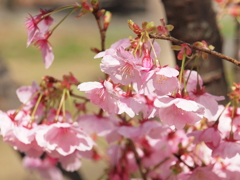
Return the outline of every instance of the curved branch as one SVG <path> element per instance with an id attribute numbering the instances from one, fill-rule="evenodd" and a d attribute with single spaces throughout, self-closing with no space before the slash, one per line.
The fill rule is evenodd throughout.
<path id="1" fill-rule="evenodd" d="M 150 38 L 166 40 L 173 42 L 180 45 L 181 44 L 187 44 L 191 49 L 201 51 L 218 57 L 222 59 L 224 59 L 240 67 L 240 62 L 235 59 L 232 58 L 215 51 L 207 49 L 201 48 L 191 44 L 185 42 L 170 36 L 157 35 L 153 35 L 149 34 L 149 36 Z"/>

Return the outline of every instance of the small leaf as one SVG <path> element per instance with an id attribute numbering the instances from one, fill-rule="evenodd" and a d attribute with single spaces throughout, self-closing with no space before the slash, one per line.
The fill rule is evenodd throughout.
<path id="1" fill-rule="evenodd" d="M 168 31 L 172 31 L 174 28 L 174 26 L 172 25 L 167 25 L 164 27 L 167 27 Z"/>
<path id="2" fill-rule="evenodd" d="M 209 45 L 208 47 L 210 50 L 214 50 L 215 47 L 213 45 Z"/>
<path id="3" fill-rule="evenodd" d="M 181 46 L 175 45 L 173 45 L 172 44 L 171 49 L 178 51 L 180 51 L 181 50 Z"/>

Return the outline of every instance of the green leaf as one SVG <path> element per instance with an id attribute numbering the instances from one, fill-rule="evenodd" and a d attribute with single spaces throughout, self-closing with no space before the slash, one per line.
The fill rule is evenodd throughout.
<path id="1" fill-rule="evenodd" d="M 171 47 L 173 50 L 180 51 L 181 50 L 181 46 L 176 45 L 172 45 Z"/>
<path id="2" fill-rule="evenodd" d="M 167 27 L 168 31 L 172 31 L 174 28 L 174 26 L 172 25 L 167 25 L 164 27 Z"/>

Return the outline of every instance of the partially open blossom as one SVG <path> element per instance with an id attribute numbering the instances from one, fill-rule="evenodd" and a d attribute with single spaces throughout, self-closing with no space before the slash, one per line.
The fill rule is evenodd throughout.
<path id="1" fill-rule="evenodd" d="M 187 55 L 191 55 L 192 53 L 192 51 L 190 47 L 186 44 L 181 44 L 181 46 L 177 46 L 177 45 L 172 46 L 173 49 L 176 50 L 180 50 L 180 51 L 177 56 L 178 60 L 182 60 L 183 58 L 184 53 Z"/>
<path id="2" fill-rule="evenodd" d="M 40 35 L 36 37 L 34 45 L 40 49 L 42 53 L 42 56 L 45 66 L 46 69 L 50 67 L 54 59 L 54 55 L 52 51 L 52 46 L 51 48 L 50 44 L 48 40 L 50 34 L 46 33 L 48 34 L 38 34 Z"/>
<path id="3" fill-rule="evenodd" d="M 26 20 L 25 24 L 28 31 L 28 37 L 27 46 L 28 46 L 33 42 L 35 37 L 37 34 L 38 33 L 46 33 L 51 25 L 52 25 L 53 21 L 53 19 L 49 16 L 45 16 L 47 17 L 41 18 L 46 14 L 50 12 L 51 11 L 40 10 L 40 14 L 35 16 L 31 16 Z"/>

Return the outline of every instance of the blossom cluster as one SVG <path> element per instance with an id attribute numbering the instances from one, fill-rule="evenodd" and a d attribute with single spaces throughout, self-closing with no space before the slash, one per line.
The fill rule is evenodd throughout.
<path id="1" fill-rule="evenodd" d="M 153 180 L 157 179 L 170 180 L 176 179 L 181 180 L 207 180 L 240 179 L 240 117 L 240 111 L 237 105 L 240 99 L 240 84 L 235 84 L 229 96 L 234 103 L 225 107 L 218 105 L 218 101 L 224 100 L 224 96 L 214 96 L 205 91 L 203 80 L 197 71 L 184 69 L 186 58 L 200 57 L 207 58 L 206 54 L 199 52 L 194 53 L 186 43 L 172 48 L 179 50 L 178 59 L 182 61 L 182 66 L 174 68 L 160 65 L 160 57 L 161 49 L 158 43 L 150 38 L 148 34 L 155 33 L 167 36 L 172 27 L 167 25 L 161 20 L 162 25 L 157 27 L 150 23 L 143 22 L 142 29 L 132 21 L 129 21 L 129 27 L 138 37 L 122 39 L 112 44 L 110 48 L 97 54 L 94 59 L 101 58 L 100 68 L 107 78 L 92 82 L 80 82 L 71 74 L 63 76 L 62 80 L 47 76 L 38 84 L 34 82 L 31 86 L 23 86 L 17 90 L 17 95 L 22 105 L 18 110 L 0 111 L 0 133 L 6 143 L 10 144 L 15 149 L 25 154 L 23 165 L 28 169 L 38 171 L 43 178 L 54 179 L 58 180 L 62 179 L 62 172 L 57 168 L 58 164 L 65 170 L 70 172 L 78 170 L 81 166 L 81 158 L 87 158 L 95 161 L 102 160 L 109 164 L 102 179 L 115 180 Z M 28 45 L 33 43 L 41 48 L 46 69 L 52 64 L 53 58 L 52 50 L 49 44 L 48 39 L 52 32 L 49 28 L 53 21 L 50 15 L 52 11 L 41 11 L 40 15 L 27 18 L 26 24 L 28 31 Z M 96 10 L 99 4 L 92 0 L 92 7 L 84 1 L 82 5 L 83 9 L 79 16 L 89 12 L 96 12 L 101 18 L 104 13 Z M 106 152 L 101 148 L 98 137 L 105 138 L 108 145 Z M 196 46 L 213 49 L 203 41 L 195 43 Z M 91 103 L 97 106 L 97 112 L 87 106 Z M 104 28 L 106 29 L 110 20 L 105 16 Z M 86 97 L 82 96 L 79 91 L 85 92 Z M 78 93 L 74 92 L 78 89 Z"/>

